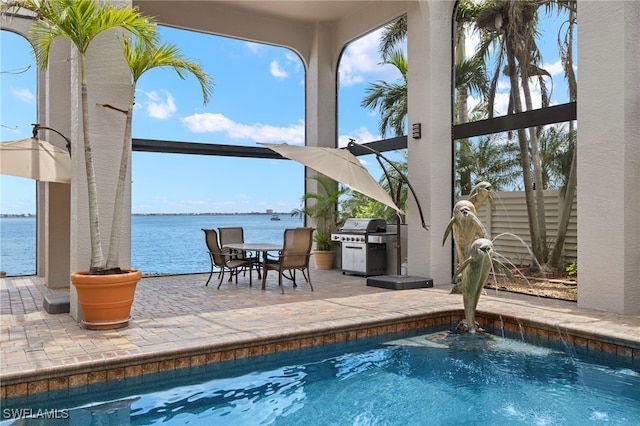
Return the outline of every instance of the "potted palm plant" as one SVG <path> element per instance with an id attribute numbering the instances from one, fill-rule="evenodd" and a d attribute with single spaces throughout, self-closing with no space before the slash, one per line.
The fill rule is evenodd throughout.
<path id="1" fill-rule="evenodd" d="M 320 192 L 310 192 L 305 194 L 301 199 L 303 207 L 292 212 L 292 215 L 305 215 L 313 219 L 315 228 L 313 239 L 315 244 L 315 248 L 313 253 L 315 266 L 318 269 L 332 269 L 335 256 L 334 244 L 331 238 L 331 234 L 337 229 L 337 206 L 341 195 L 345 193 L 346 189 L 341 187 L 336 181 L 323 175 L 315 175 L 309 179 L 316 180 L 322 189 Z"/>
<path id="2" fill-rule="evenodd" d="M 88 328 L 115 328 L 127 325 L 136 286 L 142 276 L 140 270 L 122 269 L 119 263 L 119 243 L 122 232 L 122 218 L 128 168 L 130 160 L 132 115 L 136 83 L 145 71 L 158 67 L 172 67 L 182 79 L 184 71 L 191 72 L 201 84 L 205 105 L 212 88 L 212 81 L 199 66 L 183 58 L 175 45 L 160 43 L 156 30 L 156 24 L 150 19 L 140 14 L 135 8 L 94 0 L 15 0 L 2 3 L 2 11 L 25 9 L 34 13 L 36 18 L 30 30 L 30 38 L 38 66 L 45 71 L 48 65 L 50 48 L 54 39 L 60 37 L 68 39 L 78 52 L 81 84 L 81 100 L 84 155 L 87 179 L 91 258 L 88 270 L 71 273 L 71 280 L 78 292 L 78 298 L 84 318 L 83 323 Z M 100 231 L 101 216 L 98 210 L 98 191 L 95 176 L 88 108 L 88 85 L 85 65 L 87 50 L 96 36 L 112 29 L 121 29 L 129 36 L 135 36 L 136 42 L 132 44 L 128 36 L 122 37 L 123 52 L 131 73 L 131 90 L 128 104 L 125 109 L 105 104 L 106 111 L 124 114 L 125 130 L 115 196 L 110 238 L 106 258 L 104 254 Z"/>

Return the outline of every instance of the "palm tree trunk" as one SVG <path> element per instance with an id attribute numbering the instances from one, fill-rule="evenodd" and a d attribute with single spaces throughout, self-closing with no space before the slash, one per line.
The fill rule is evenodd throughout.
<path id="1" fill-rule="evenodd" d="M 468 123 L 468 90 L 467 85 L 463 83 L 456 87 L 457 93 L 457 124 Z M 456 63 L 458 64 L 464 61 L 466 55 L 465 50 L 465 37 L 464 26 L 460 22 L 456 27 Z M 471 179 L 471 171 L 468 167 L 466 170 L 459 171 L 460 177 L 460 188 L 461 194 L 469 194 L 473 185 Z M 469 151 L 469 147 L 470 141 L 467 139 L 458 141 L 459 151 L 465 151 Z M 459 152 L 458 154 L 459 158 L 462 154 Z"/>
<path id="2" fill-rule="evenodd" d="M 121 159 L 114 204 L 109 249 L 106 267 L 108 270 L 115 269 L 119 269 L 119 252 L 123 212 L 123 208 L 125 188 L 129 159 L 129 147 L 131 136 L 133 108 L 129 107 L 126 113 L 126 119 L 124 137 L 122 148 Z M 134 95 L 132 88 L 131 98 L 132 100 Z M 128 105 L 133 105 L 133 100 Z"/>
<path id="3" fill-rule="evenodd" d="M 577 173 L 576 169 L 577 147 L 574 146 L 570 171 L 569 177 L 563 200 L 561 214 L 559 219 L 557 235 L 555 244 L 549 256 L 548 267 L 555 269 L 560 267 L 559 263 L 565 241 L 573 204 L 573 201 L 577 187 Z M 570 124 L 570 140 L 573 141 L 573 130 L 573 120 Z"/>
<path id="4" fill-rule="evenodd" d="M 565 240 L 574 198 L 577 187 L 577 147 L 575 143 L 575 124 L 573 120 L 569 124 L 569 142 L 573 149 L 571 165 L 563 202 L 561 215 L 559 219 L 558 230 L 556 239 L 556 243 L 550 254 L 548 263 L 549 267 L 556 269 L 560 267 L 559 263 Z M 569 26 L 567 32 L 567 37 L 564 45 L 565 49 L 561 48 L 561 56 L 566 78 L 569 85 L 569 91 L 570 101 L 575 102 L 577 98 L 577 84 L 573 67 L 573 38 L 575 22 L 575 10 L 570 9 L 569 18 Z"/>
<path id="5" fill-rule="evenodd" d="M 467 123 L 468 121 L 468 103 L 467 105 L 468 92 L 467 85 L 463 83 L 457 87 L 457 106 L 458 124 Z M 456 25 L 456 64 L 462 63 L 465 59 L 466 54 L 465 49 L 465 37 L 464 26 L 461 22 Z"/>
<path id="6" fill-rule="evenodd" d="M 537 228 L 537 243 L 539 251 L 536 255 L 540 264 L 542 264 L 546 261 L 548 253 L 546 242 L 546 224 L 544 200 L 544 186 L 542 176 L 542 167 L 539 153 L 538 144 L 537 129 L 533 127 L 529 129 L 529 144 L 531 152 L 531 162 L 533 166 L 534 179 L 535 183 L 534 190 L 536 210 Z M 527 75 L 522 75 L 522 86 L 527 110 L 532 110 L 533 106 L 531 98 L 531 94 Z"/>
<path id="7" fill-rule="evenodd" d="M 89 219 L 91 251 L 90 273 L 94 273 L 105 268 L 105 260 L 101 243 L 99 223 L 99 213 L 97 191 L 97 187 L 93 162 L 88 121 L 89 114 L 88 109 L 88 87 L 85 72 L 85 55 L 80 53 L 81 80 L 81 102 L 85 163 L 87 178 L 88 200 L 89 210 Z"/>
<path id="8" fill-rule="evenodd" d="M 541 252 L 538 236 L 538 224 L 531 169 L 531 161 L 530 156 L 529 143 L 526 130 L 521 128 L 517 130 L 519 144 L 520 158 L 520 162 L 523 173 L 523 179 L 525 196 L 527 207 L 528 222 L 532 245 L 532 250 L 536 259 L 532 259 L 532 268 L 537 269 L 539 256 Z M 506 51 L 511 89 L 510 91 L 513 113 L 518 113 L 522 112 L 522 106 L 519 89 L 519 84 L 514 51 L 511 41 L 507 38 L 505 42 Z"/>

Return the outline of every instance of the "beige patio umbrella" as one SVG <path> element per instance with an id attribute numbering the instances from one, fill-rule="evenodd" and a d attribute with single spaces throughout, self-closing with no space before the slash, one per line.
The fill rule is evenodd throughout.
<path id="1" fill-rule="evenodd" d="M 344 185 L 353 190 L 363 194 L 392 208 L 400 214 L 404 214 L 402 210 L 397 206 L 387 192 L 369 173 L 349 150 L 323 147 L 296 146 L 285 144 L 275 144 L 259 143 L 262 145 L 278 153 L 284 157 L 294 160 Z"/>
<path id="2" fill-rule="evenodd" d="M 68 151 L 58 147 L 46 141 L 36 138 L 18 140 L 0 143 L 0 174 L 22 177 L 43 181 L 63 183 L 70 183 L 71 171 L 71 159 Z"/>

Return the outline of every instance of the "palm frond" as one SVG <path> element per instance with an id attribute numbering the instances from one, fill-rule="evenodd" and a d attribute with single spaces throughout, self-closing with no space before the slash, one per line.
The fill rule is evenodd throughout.
<path id="1" fill-rule="evenodd" d="M 122 41 L 124 55 L 131 70 L 134 86 L 144 73 L 152 69 L 157 68 L 168 67 L 173 69 L 181 79 L 185 79 L 185 73 L 190 73 L 197 79 L 200 85 L 203 96 L 203 103 L 206 105 L 209 101 L 210 96 L 213 90 L 213 79 L 203 70 L 201 66 L 185 58 L 180 52 L 178 46 L 172 43 L 160 43 L 154 39 L 154 42 L 150 43 L 142 39 L 136 38 L 134 42 L 125 37 Z"/>

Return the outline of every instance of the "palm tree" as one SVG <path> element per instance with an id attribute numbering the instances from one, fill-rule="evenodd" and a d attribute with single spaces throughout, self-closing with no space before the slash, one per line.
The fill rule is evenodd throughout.
<path id="1" fill-rule="evenodd" d="M 533 109 L 533 105 L 529 83 L 532 78 L 537 78 L 540 85 L 542 98 L 542 107 L 548 106 L 549 99 L 544 82 L 544 77 L 550 74 L 540 67 L 541 56 L 535 42 L 537 34 L 538 8 L 544 5 L 548 11 L 555 9 L 570 11 L 570 40 L 561 45 L 561 53 L 566 75 L 570 83 L 570 89 L 575 82 L 575 78 L 567 63 L 571 55 L 572 31 L 575 20 L 575 1 L 529 0 L 524 1 L 508 0 L 500 1 L 486 1 L 480 4 L 481 10 L 476 20 L 476 24 L 483 32 L 480 50 L 486 56 L 490 46 L 497 44 L 499 48 L 492 79 L 489 100 L 489 117 L 493 116 L 493 102 L 499 76 L 504 73 L 509 79 L 511 88 L 508 115 L 524 111 Z M 532 249 L 540 264 L 553 267 L 554 262 L 550 262 L 549 252 L 546 241 L 546 229 L 543 194 L 544 184 L 542 163 L 538 140 L 541 128 L 531 128 L 517 130 L 529 222 L 529 229 L 532 241 Z M 564 206 L 571 205 L 574 189 L 569 186 L 567 194 L 572 198 L 565 199 Z M 559 253 L 564 238 L 558 238 L 554 250 Z M 561 233 L 567 231 L 560 226 Z"/>
<path id="2" fill-rule="evenodd" d="M 338 222 L 343 222 L 348 218 L 381 218 L 386 220 L 391 224 L 390 217 L 385 215 L 385 205 L 374 200 L 358 192 L 349 190 L 345 194 L 345 198 L 340 201 L 339 217 L 340 217 Z M 392 217 L 397 217 L 394 210 Z"/>
<path id="3" fill-rule="evenodd" d="M 306 215 L 313 219 L 316 228 L 314 234 L 313 239 L 316 244 L 316 249 L 320 251 L 330 251 L 333 246 L 330 233 L 334 232 L 337 226 L 337 207 L 341 196 L 346 192 L 346 188 L 343 187 L 334 180 L 324 175 L 319 174 L 308 178 L 318 182 L 321 188 L 320 192 L 313 192 L 305 193 L 302 198 L 303 207 L 292 212 L 292 216 L 301 216 Z"/>
<path id="4" fill-rule="evenodd" d="M 540 148 L 539 149 L 542 168 L 544 189 L 561 188 L 566 188 L 569 182 L 570 172 L 573 154 L 574 146 L 571 140 L 571 132 L 567 131 L 564 125 L 559 126 L 551 126 L 543 130 L 539 137 Z"/>
<path id="5" fill-rule="evenodd" d="M 467 100 L 470 91 L 479 94 L 483 99 L 487 97 L 488 87 L 484 57 L 477 56 L 467 59 L 464 51 L 465 39 L 465 24 L 474 20 L 480 10 L 473 1 L 461 0 L 456 10 L 456 55 L 454 88 L 456 88 L 456 112 L 455 120 L 457 124 L 468 122 Z M 394 50 L 407 36 L 407 17 L 404 15 L 385 26 L 381 36 L 380 52 L 383 57 L 389 56 Z M 397 96 L 395 91 L 390 90 L 384 91 L 387 87 L 382 84 L 377 83 L 370 88 L 373 97 L 378 96 L 383 97 L 387 94 Z M 464 187 L 470 191 L 473 183 L 468 175 Z M 459 145 L 460 149 L 470 146 L 468 141 L 462 141 Z M 381 126 L 385 125 L 383 116 L 381 120 Z M 406 92 L 406 82 L 402 87 Z M 396 131 L 396 135 L 404 134 L 404 132 L 400 133 Z M 406 111 L 402 118 L 403 124 Z M 396 118 L 396 122 L 401 121 Z"/>
<path id="6" fill-rule="evenodd" d="M 189 71 L 199 79 L 207 102 L 209 90 L 209 81 L 198 67 L 184 60 L 173 46 L 157 44 L 156 33 L 156 24 L 150 19 L 142 15 L 134 8 L 96 0 L 11 0 L 0 4 L 1 11 L 26 9 L 34 13 L 36 18 L 31 28 L 31 40 L 38 66 L 44 70 L 48 67 L 50 47 L 57 37 L 67 38 L 78 51 L 81 83 L 81 96 L 83 143 L 87 178 L 91 248 L 90 274 L 106 274 L 119 272 L 118 259 L 118 243 L 121 232 L 122 208 L 126 176 L 129 160 L 131 133 L 131 116 L 135 86 L 138 79 L 146 70 L 159 66 L 172 66 L 181 77 L 183 71 Z M 87 73 L 85 64 L 87 52 L 93 40 L 101 33 L 114 29 L 120 29 L 136 37 L 136 46 L 132 48 L 128 40 L 123 40 L 123 51 L 128 54 L 127 60 L 132 73 L 133 83 L 130 101 L 126 111 L 107 105 L 112 109 L 119 110 L 127 115 L 125 133 L 115 200 L 108 259 L 103 254 L 100 230 L 100 218 L 89 122 Z"/>
<path id="7" fill-rule="evenodd" d="M 456 161 L 456 168 L 459 172 L 460 178 L 467 176 L 472 185 L 482 181 L 491 182 L 493 190 L 503 190 L 507 188 L 511 188 L 521 175 L 518 167 L 517 146 L 509 141 L 505 143 L 498 143 L 496 135 L 486 135 L 473 142 L 465 138 L 458 141 L 459 146 Z M 467 181 L 461 179 L 456 183 L 459 190 L 459 195 L 470 194 L 471 187 L 466 187 Z"/>
<path id="8" fill-rule="evenodd" d="M 454 120 L 457 124 L 468 123 L 468 114 L 467 99 L 470 92 L 474 92 L 480 95 L 482 99 L 486 99 L 488 92 L 488 81 L 486 75 L 486 68 L 484 58 L 478 55 L 467 58 L 465 49 L 466 33 L 469 23 L 474 22 L 481 10 L 474 1 L 466 0 L 461 0 L 458 4 L 455 13 L 455 52 L 454 87 L 456 91 L 456 113 Z"/>
<path id="9" fill-rule="evenodd" d="M 379 132 L 384 137 L 389 129 L 397 136 L 404 135 L 405 121 L 407 114 L 407 61 L 403 52 L 399 49 L 393 49 L 384 56 L 382 64 L 389 64 L 395 66 L 401 74 L 401 80 L 397 83 L 389 83 L 379 80 L 373 83 L 365 90 L 367 94 L 360 105 L 371 110 L 379 110 L 381 114 L 379 125 Z"/>
<path id="10" fill-rule="evenodd" d="M 476 25 L 485 32 L 479 51 L 487 53 L 490 45 L 499 44 L 498 56 L 491 81 L 489 104 L 489 117 L 493 117 L 493 101 L 499 77 L 504 72 L 510 80 L 510 92 L 509 113 L 519 113 L 523 111 L 519 80 L 522 82 L 522 91 L 526 99 L 527 109 L 531 109 L 531 97 L 528 82 L 530 75 L 529 70 L 535 59 L 537 50 L 534 41 L 536 11 L 538 4 L 531 1 L 506 0 L 497 2 L 487 1 L 481 5 L 482 9 L 476 20 Z M 543 189 L 541 173 L 537 159 L 537 145 L 535 129 L 530 129 L 528 135 L 525 129 L 517 129 L 520 152 L 520 156 L 527 207 L 529 227 L 532 240 L 532 249 L 537 259 L 546 258 L 546 229 L 542 191 Z M 532 162 L 534 169 L 532 174 Z"/>
<path id="11" fill-rule="evenodd" d="M 562 61 L 569 84 L 571 101 L 575 101 L 576 81 L 573 71 L 572 58 L 573 33 L 575 26 L 575 1 L 533 0 L 488 0 L 481 3 L 465 0 L 461 0 L 456 10 L 455 53 L 456 123 L 467 123 L 467 112 L 466 101 L 470 89 L 489 99 L 487 105 L 489 117 L 493 117 L 493 106 L 499 77 L 504 73 L 509 77 L 511 84 L 511 99 L 508 113 L 522 112 L 523 101 L 519 93 L 522 88 L 526 110 L 533 109 L 529 79 L 537 78 L 541 88 L 543 107 L 548 105 L 549 98 L 545 86 L 544 76 L 550 76 L 548 72 L 540 67 L 541 56 L 535 42 L 538 8 L 543 4 L 548 10 L 569 10 L 568 28 L 564 40 L 559 40 Z M 539 150 L 540 128 L 518 130 L 521 166 L 526 196 L 530 230 L 534 252 L 541 263 L 548 259 L 548 266 L 556 267 L 566 231 L 571 205 L 575 191 L 575 166 L 573 161 L 567 188 L 558 236 L 552 254 L 548 255 L 543 196 L 542 192 L 545 186 L 543 155 Z M 492 151 L 498 157 L 484 160 L 497 163 L 512 157 L 507 153 L 490 149 L 486 138 L 475 144 L 467 140 L 458 141 L 458 159 L 461 188 L 470 188 L 473 182 L 472 174 L 479 176 L 487 173 L 487 167 L 482 171 L 472 157 Z M 380 124 L 383 129 L 393 129 L 391 122 L 393 103 L 384 101 L 384 96 L 399 97 L 389 84 L 377 82 L 369 90 L 369 96 L 363 101 L 363 105 L 386 106 L 387 116 L 383 115 Z M 405 15 L 385 26 L 382 36 L 380 50 L 385 58 L 407 34 L 407 21 Z M 480 31 L 482 36 L 480 48 L 476 55 L 467 60 L 464 50 L 465 25 L 472 24 Z M 490 51 L 490 47 L 496 44 L 500 46 L 491 82 L 485 78 L 485 61 Z M 497 176 L 490 179 L 507 181 L 514 175 L 511 171 L 501 178 Z M 573 122 L 569 132 L 573 134 Z M 394 121 L 399 121 L 395 114 Z"/>
<path id="12" fill-rule="evenodd" d="M 348 191 L 345 199 L 340 202 L 340 208 L 341 218 L 345 219 L 353 217 L 358 218 L 381 218 L 390 224 L 396 223 L 399 217 L 403 224 L 406 219 L 406 215 L 399 216 L 395 210 L 383 204 L 357 192 L 353 191 Z M 402 181 L 399 172 L 406 176 L 408 175 L 408 151 L 405 149 L 400 151 L 404 158 L 393 163 L 394 167 L 387 167 L 385 171 L 391 180 L 391 183 L 384 174 L 379 178 L 378 182 L 392 197 L 400 209 L 406 211 L 406 206 L 408 195 L 408 188 L 406 184 L 398 185 Z M 400 194 L 396 193 L 400 185 Z"/>
<path id="13" fill-rule="evenodd" d="M 558 230 L 556 237 L 556 242 L 549 256 L 548 264 L 554 268 L 559 268 L 561 253 L 565 240 L 571 213 L 573 202 L 577 188 L 577 149 L 575 145 L 576 137 L 575 124 L 573 121 L 569 123 L 568 139 L 571 158 L 562 207 L 561 215 L 559 219 Z M 574 70 L 573 63 L 573 47 L 575 27 L 577 23 L 576 12 L 576 0 L 571 0 L 566 2 L 558 3 L 558 11 L 562 8 L 568 10 L 569 16 L 567 20 L 567 29 L 564 37 L 558 36 L 558 44 L 560 48 L 561 60 L 563 66 L 565 77 L 568 83 L 569 93 L 569 100 L 576 103 L 577 95 L 577 81 Z"/>
<path id="14" fill-rule="evenodd" d="M 123 111 L 126 115 L 125 131 L 121 157 L 119 177 L 117 184 L 110 241 L 106 269 L 119 268 L 119 244 L 121 232 L 122 212 L 126 176 L 129 160 L 133 110 L 136 86 L 138 81 L 144 73 L 154 68 L 167 67 L 173 68 L 180 78 L 184 79 L 184 72 L 192 74 L 200 84 L 203 96 L 203 103 L 207 105 L 213 86 L 213 80 L 204 72 L 200 66 L 184 58 L 176 45 L 168 43 L 159 44 L 155 36 L 153 42 L 149 43 L 139 37 L 134 44 L 127 38 L 122 40 L 124 55 L 131 72 L 132 80 L 128 109 Z"/>
<path id="15" fill-rule="evenodd" d="M 458 92 L 457 100 L 458 110 L 458 123 L 464 123 L 468 121 L 460 117 L 465 117 L 467 113 L 466 108 L 466 99 L 469 90 L 477 93 L 484 97 L 487 93 L 488 82 L 486 78 L 484 58 L 477 56 L 467 59 L 465 55 L 465 25 L 475 20 L 481 10 L 475 2 L 470 0 L 461 0 L 456 9 L 456 64 L 454 85 Z M 380 48 L 381 57 L 385 58 L 395 50 L 401 42 L 407 38 L 407 16 L 403 15 L 385 26 L 381 35 Z"/>
<path id="16" fill-rule="evenodd" d="M 382 57 L 384 57 L 400 44 L 404 40 L 406 39 L 407 33 L 407 15 L 405 14 L 385 26 L 381 35 L 381 39 L 380 52 Z"/>
<path id="17" fill-rule="evenodd" d="M 36 18 L 30 30 L 33 48 L 38 66 L 45 71 L 48 66 L 50 47 L 57 37 L 67 38 L 78 51 L 81 83 L 81 97 L 83 140 L 88 191 L 91 249 L 90 274 L 109 273 L 101 242 L 97 187 L 94 169 L 89 120 L 87 86 L 86 55 L 91 42 L 100 34 L 109 30 L 122 29 L 149 43 L 155 33 L 155 23 L 140 14 L 137 10 L 130 7 L 120 7 L 110 3 L 105 3 L 94 0 L 15 0 L 1 4 L 2 11 L 25 9 L 34 13 Z"/>

